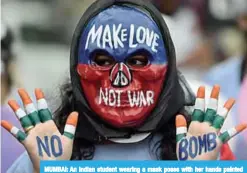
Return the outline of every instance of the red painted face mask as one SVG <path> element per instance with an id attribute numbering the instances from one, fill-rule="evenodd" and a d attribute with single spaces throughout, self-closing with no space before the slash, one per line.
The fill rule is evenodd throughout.
<path id="1" fill-rule="evenodd" d="M 92 19 L 84 30 L 80 38 L 79 49 L 79 62 L 77 68 L 81 80 L 81 84 L 87 100 L 92 110 L 102 119 L 108 123 L 116 127 L 135 127 L 141 124 L 151 112 L 156 105 L 164 82 L 167 69 L 167 60 L 166 51 L 160 31 L 153 20 L 146 14 L 134 8 L 128 7 L 113 6 L 102 12 Z M 132 22 L 132 18 L 138 18 L 138 21 Z M 129 16 L 127 19 L 125 16 Z"/>

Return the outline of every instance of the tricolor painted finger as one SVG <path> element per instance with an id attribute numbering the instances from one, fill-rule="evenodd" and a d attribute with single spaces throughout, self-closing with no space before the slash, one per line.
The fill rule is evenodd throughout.
<path id="1" fill-rule="evenodd" d="M 219 137 L 219 139 L 220 139 L 222 143 L 226 143 L 228 141 L 236 135 L 242 131 L 247 128 L 247 124 L 241 124 L 239 125 L 234 128 L 229 129 L 229 130 L 222 133 Z"/>
<path id="2" fill-rule="evenodd" d="M 205 88 L 204 86 L 200 86 L 197 93 L 197 96 L 195 104 L 194 109 L 192 116 L 192 121 L 197 121 L 202 122 L 204 118 L 205 104 Z"/>
<path id="3" fill-rule="evenodd" d="M 69 116 L 66 122 L 66 124 L 64 130 L 64 136 L 69 137 L 67 138 L 73 139 L 75 134 L 77 124 L 78 118 L 78 113 L 76 112 L 72 112 Z"/>
<path id="4" fill-rule="evenodd" d="M 23 128 L 26 132 L 30 129 L 34 127 L 33 126 L 32 122 L 29 117 L 30 116 L 27 116 L 24 110 L 20 108 L 20 107 L 16 101 L 14 100 L 9 100 L 8 103 L 9 105 L 15 113 L 18 118 L 20 121 Z"/>
<path id="5" fill-rule="evenodd" d="M 45 122 L 50 120 L 52 119 L 52 115 L 49 109 L 48 110 L 48 106 L 46 100 L 44 99 L 44 95 L 41 89 L 35 89 L 35 97 L 36 95 L 38 109 L 39 115 L 41 122 Z"/>
<path id="6" fill-rule="evenodd" d="M 177 115 L 176 118 L 176 141 L 179 142 L 182 138 L 186 136 L 187 132 L 187 124 L 186 120 L 183 115 Z"/>
<path id="7" fill-rule="evenodd" d="M 216 116 L 216 113 L 218 105 L 218 99 L 220 90 L 220 86 L 219 85 L 215 85 L 212 90 L 210 98 L 207 109 L 205 114 L 204 121 L 204 122 L 208 122 L 211 125 L 213 122 Z"/>
<path id="8" fill-rule="evenodd" d="M 223 108 L 219 108 L 219 109 L 215 118 L 212 126 L 216 128 L 219 131 L 223 125 L 224 122 L 228 113 L 232 107 L 234 105 L 235 101 L 234 99 L 228 99 Z"/>
<path id="9" fill-rule="evenodd" d="M 4 120 L 1 121 L 1 126 L 7 130 L 8 131 L 21 142 L 25 140 L 26 138 L 26 134 L 19 129 L 8 122 Z"/>
<path id="10" fill-rule="evenodd" d="M 35 125 L 39 123 L 41 123 L 38 113 L 38 112 L 35 107 L 27 92 L 26 93 L 25 89 L 19 89 L 18 92 L 25 106 L 25 107 L 27 114 L 31 120 L 34 126 Z"/>

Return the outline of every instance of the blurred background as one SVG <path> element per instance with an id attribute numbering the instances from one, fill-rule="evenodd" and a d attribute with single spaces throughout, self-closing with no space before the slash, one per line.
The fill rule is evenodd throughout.
<path id="1" fill-rule="evenodd" d="M 178 67 L 182 71 L 196 93 L 197 85 L 203 84 L 208 85 L 208 89 L 214 84 L 220 84 L 222 89 L 221 97 L 223 101 L 227 98 L 232 97 L 236 98 L 237 102 L 228 119 L 225 128 L 235 125 L 241 120 L 247 122 L 246 114 L 240 112 L 240 107 L 247 107 L 246 97 L 240 104 L 239 100 L 241 88 L 246 74 L 247 64 L 247 0 L 149 0 L 159 9 L 169 28 L 176 50 Z M 1 0 L 1 39 L 1 91 L 2 119 L 8 113 L 3 113 L 8 98 L 18 98 L 16 89 L 21 87 L 26 88 L 29 93 L 33 93 L 34 87 L 39 87 L 43 89 L 49 101 L 57 95 L 59 87 L 69 75 L 69 54 L 71 38 L 77 23 L 83 13 L 94 0 Z M 247 159 L 247 136 L 246 131 L 243 137 L 235 140 L 231 144 L 237 159 Z M 246 152 L 243 155 L 243 147 Z"/>

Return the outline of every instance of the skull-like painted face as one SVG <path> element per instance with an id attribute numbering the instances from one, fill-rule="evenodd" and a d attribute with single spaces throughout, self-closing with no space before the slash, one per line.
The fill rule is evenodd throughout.
<path id="1" fill-rule="evenodd" d="M 81 79 L 81 84 L 87 100 L 90 106 L 103 120 L 116 127 L 132 127 L 140 125 L 155 107 L 161 91 L 167 69 L 167 58 L 166 51 L 161 34 L 157 25 L 148 15 L 140 10 L 133 7 L 121 6 L 113 6 L 100 13 L 89 21 L 80 38 L 78 55 L 79 61 L 77 69 Z"/>

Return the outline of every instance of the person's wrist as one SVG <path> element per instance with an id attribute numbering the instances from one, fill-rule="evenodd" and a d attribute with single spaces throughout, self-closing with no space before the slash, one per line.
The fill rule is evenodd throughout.
<path id="1" fill-rule="evenodd" d="M 34 169 L 34 173 L 39 173 L 41 171 L 37 170 L 39 171 L 35 170 Z"/>
<path id="2" fill-rule="evenodd" d="M 33 173 L 40 173 L 40 169 L 38 168 L 33 168 Z"/>

